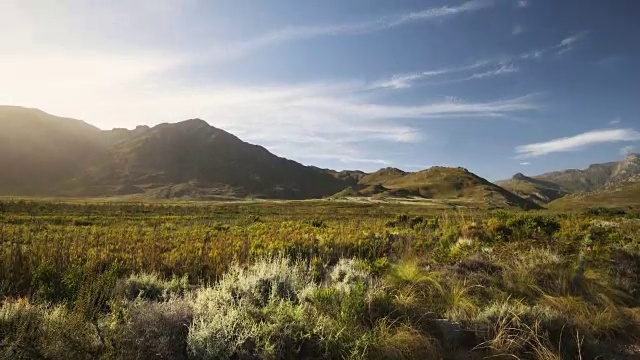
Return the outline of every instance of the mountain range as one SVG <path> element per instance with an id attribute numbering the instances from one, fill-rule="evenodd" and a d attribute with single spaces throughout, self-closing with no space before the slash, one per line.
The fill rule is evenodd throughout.
<path id="1" fill-rule="evenodd" d="M 223 130 L 214 127 L 199 119 L 126 129 L 101 130 L 80 120 L 54 116 L 39 110 L 13 106 L 0 106 L 0 170 L 0 195 L 63 197 L 112 197 L 188 199 L 210 200 L 248 198 L 287 199 L 310 199 L 319 198 L 342 199 L 362 198 L 379 199 L 423 199 L 460 204 L 472 203 L 500 207 L 536 208 L 572 194 L 599 191 L 632 181 L 640 174 L 640 155 L 629 155 L 620 162 L 593 165 L 585 170 L 568 170 L 530 177 L 517 173 L 512 179 L 493 183 L 463 168 L 435 167 L 416 172 L 407 172 L 394 168 L 385 168 L 373 173 L 358 171 L 338 171 L 308 166 L 274 155 L 261 146 L 250 144 Z"/>
<path id="2" fill-rule="evenodd" d="M 640 199 L 640 191 L 634 191 L 640 184 L 640 154 L 627 154 L 621 161 L 593 164 L 583 170 L 575 169 L 556 171 L 529 177 L 520 173 L 516 174 L 510 179 L 495 182 L 500 186 L 524 198 L 535 202 L 540 205 L 551 204 L 555 205 L 561 203 L 567 205 L 576 199 L 580 199 L 583 204 L 599 205 L 627 203 L 634 203 Z M 606 201 L 608 196 L 616 201 Z M 619 196 L 626 193 L 624 197 Z"/>

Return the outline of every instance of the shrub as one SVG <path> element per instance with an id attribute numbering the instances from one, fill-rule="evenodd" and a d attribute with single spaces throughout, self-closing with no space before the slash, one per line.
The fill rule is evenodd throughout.
<path id="1" fill-rule="evenodd" d="M 440 348 L 435 341 L 427 335 L 422 333 L 416 329 L 406 325 L 395 327 L 387 321 L 381 321 L 376 328 L 376 335 L 374 347 L 370 353 L 369 359 L 393 359 L 434 359 L 442 357 L 442 353 Z"/>
<path id="2" fill-rule="evenodd" d="M 0 309 L 0 358 L 7 359 L 53 359 L 57 360 L 70 359 L 94 359 L 100 356 L 104 348 L 97 328 L 92 324 L 84 320 L 80 314 L 67 310 L 63 305 L 50 308 L 43 305 L 31 305 L 24 299 L 16 301 L 6 301 Z"/>
<path id="3" fill-rule="evenodd" d="M 67 309 L 66 307 L 58 306 L 51 309 L 43 309 L 44 316 L 43 327 L 43 334 L 40 340 L 40 346 L 44 358 L 53 359 L 72 359 L 76 360 L 85 359 L 89 360 L 99 357 L 104 351 L 104 345 L 100 331 L 96 324 L 86 320 L 81 314 Z"/>
<path id="4" fill-rule="evenodd" d="M 369 285 L 369 276 L 365 271 L 358 269 L 356 261 L 352 259 L 340 259 L 331 272 L 330 276 L 331 284 L 337 289 L 344 292 L 349 292 L 352 288 L 358 284 L 362 284 L 365 287 Z"/>
<path id="5" fill-rule="evenodd" d="M 606 268 L 612 283 L 627 292 L 633 299 L 636 299 L 634 305 L 640 304 L 640 252 L 632 250 L 621 249 L 613 251 L 611 265 Z"/>
<path id="6" fill-rule="evenodd" d="M 32 280 L 32 286 L 35 291 L 35 297 L 46 302 L 58 302 L 64 298 L 65 292 L 60 275 L 49 261 L 45 261 L 38 266 L 34 272 Z"/>
<path id="7" fill-rule="evenodd" d="M 291 350 L 296 354 L 309 346 L 308 337 L 312 332 L 313 323 L 305 313 L 305 306 L 299 302 L 307 297 L 315 286 L 311 273 L 298 264 L 283 258 L 279 258 L 269 261 L 260 261 L 246 269 L 234 266 L 215 287 L 199 289 L 193 302 L 194 320 L 190 328 L 187 340 L 191 356 L 196 359 L 226 359 L 234 357 L 241 358 L 292 358 Z"/>
<path id="8" fill-rule="evenodd" d="M 119 281 L 116 292 L 124 296 L 129 300 L 133 300 L 139 297 L 143 299 L 155 301 L 167 300 L 178 297 L 184 294 L 187 290 L 189 286 L 188 279 L 186 275 L 181 278 L 173 277 L 168 280 L 164 280 L 156 273 L 142 273 L 140 274 L 133 274 L 123 281 Z"/>
<path id="9" fill-rule="evenodd" d="M 173 299 L 165 302 L 151 302 L 138 299 L 128 304 L 124 320 L 116 322 L 110 332 L 110 347 L 109 358 L 116 359 L 171 359 L 184 360 L 188 359 L 187 348 L 187 337 L 192 318 L 192 311 L 189 301 Z"/>
<path id="10" fill-rule="evenodd" d="M 497 218 L 489 218 L 486 223 L 486 228 L 487 236 L 493 240 L 498 241 L 505 241 L 509 239 L 512 233 L 511 229 L 501 220 Z"/>
<path id="11" fill-rule="evenodd" d="M 509 293 L 532 298 L 536 298 L 546 292 L 552 292 L 557 293 L 560 289 L 564 287 L 569 275 L 572 271 L 560 256 L 547 249 L 533 248 L 526 252 L 520 253 L 515 256 L 505 260 L 503 265 L 505 270 L 502 273 L 502 284 Z"/>
<path id="12" fill-rule="evenodd" d="M 473 223 L 469 223 L 462 226 L 461 231 L 461 237 L 474 240 L 485 240 L 486 236 L 487 236 L 481 224 Z"/>
<path id="13" fill-rule="evenodd" d="M 494 356 L 504 355 L 519 358 L 527 354 L 536 354 L 538 359 L 560 359 L 555 352 L 554 346 L 555 342 L 551 342 L 548 336 L 548 330 L 556 330 L 561 334 L 563 323 L 558 313 L 548 307 L 536 306 L 529 306 L 520 301 L 508 299 L 502 302 L 495 302 L 482 309 L 474 319 L 466 323 L 475 332 L 480 342 L 477 348 L 484 349 Z"/>
<path id="14" fill-rule="evenodd" d="M 4 359 L 23 358 L 33 358 L 42 357 L 39 347 L 38 342 L 42 335 L 42 324 L 43 318 L 40 307 L 32 306 L 27 299 L 22 299 L 15 301 L 5 301 L 0 308 L 0 358 Z"/>

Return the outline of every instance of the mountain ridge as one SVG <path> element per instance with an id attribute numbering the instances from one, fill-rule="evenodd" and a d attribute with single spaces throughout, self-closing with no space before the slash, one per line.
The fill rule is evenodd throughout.
<path id="1" fill-rule="evenodd" d="M 0 167 L 12 170 L 0 175 L 0 195 L 96 197 L 115 196 L 149 196 L 155 198 L 216 199 L 245 198 L 305 199 L 330 197 L 339 194 L 344 197 L 403 198 L 468 201 L 526 208 L 534 208 L 555 198 L 555 194 L 545 194 L 532 198 L 490 182 L 466 169 L 436 166 L 416 172 L 409 172 L 389 167 L 370 173 L 357 170 L 339 171 L 308 166 L 273 154 L 261 146 L 248 143 L 200 118 L 194 118 L 174 123 L 163 123 L 151 127 L 142 125 L 130 130 L 119 128 L 102 130 L 83 121 L 51 115 L 40 110 L 10 106 L 0 106 L 0 128 L 5 129 L 0 138 Z M 640 170 L 640 158 L 621 164 L 598 165 L 587 171 L 605 174 L 612 179 L 624 179 Z M 518 173 L 518 179 L 545 185 L 547 190 L 561 191 L 545 182 L 544 175 L 530 178 Z M 573 187 L 591 186 L 590 179 L 586 179 Z M 558 172 L 559 177 L 566 176 L 567 172 Z M 578 176 L 586 171 L 574 170 Z"/>
<path id="2" fill-rule="evenodd" d="M 619 161 L 592 164 L 584 169 L 569 169 L 550 172 L 533 176 L 527 176 L 520 173 L 515 174 L 511 179 L 496 181 L 497 184 L 524 198 L 528 198 L 542 205 L 556 201 L 568 195 L 578 198 L 583 198 L 589 194 L 597 194 L 601 197 L 602 193 L 627 191 L 623 188 L 640 181 L 640 154 L 632 153 L 626 155 Z"/>

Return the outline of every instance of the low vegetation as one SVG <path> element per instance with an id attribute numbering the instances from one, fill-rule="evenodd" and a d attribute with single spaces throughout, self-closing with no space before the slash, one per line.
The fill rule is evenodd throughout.
<path id="1" fill-rule="evenodd" d="M 0 358 L 14 359 L 489 359 L 630 359 L 640 357 L 640 244 L 637 237 L 640 226 L 636 213 L 627 209 L 596 209 L 571 213 L 440 210 L 426 206 L 383 203 L 357 203 L 326 201 L 207 204 L 171 203 L 142 204 L 23 201 L 0 201 Z"/>

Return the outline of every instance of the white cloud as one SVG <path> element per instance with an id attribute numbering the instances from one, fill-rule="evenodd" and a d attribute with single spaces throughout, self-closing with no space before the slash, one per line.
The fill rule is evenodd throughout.
<path id="1" fill-rule="evenodd" d="M 586 32 L 583 32 L 575 34 L 565 38 L 558 44 L 552 49 L 557 50 L 557 55 L 561 55 L 568 52 L 573 50 L 586 36 Z"/>
<path id="2" fill-rule="evenodd" d="M 519 57 L 522 59 L 538 59 L 542 58 L 546 50 L 534 50 L 529 52 L 521 54 Z"/>
<path id="3" fill-rule="evenodd" d="M 573 50 L 581 44 L 585 39 L 588 33 L 587 30 L 579 33 L 574 34 L 563 39 L 555 45 L 549 47 L 538 49 L 533 50 L 519 55 L 516 57 L 524 60 L 539 59 L 543 58 L 546 54 L 555 53 L 555 55 L 561 55 Z"/>
<path id="4" fill-rule="evenodd" d="M 366 22 L 332 26 L 287 28 L 244 42 L 232 44 L 213 54 L 195 57 L 188 53 L 162 51 L 131 46 L 115 46 L 79 29 L 78 22 L 92 21 L 109 23 L 116 18 L 132 19 L 127 11 L 95 18 L 93 12 L 62 13 L 66 7 L 46 6 L 34 10 L 20 2 L 13 2 L 16 9 L 0 12 L 0 28 L 12 30 L 0 32 L 0 103 L 39 108 L 53 114 L 83 119 L 104 129 L 119 127 L 131 128 L 140 124 L 152 125 L 199 117 L 246 140 L 264 145 L 281 155 L 296 159 L 309 159 L 317 154 L 351 163 L 388 164 L 388 160 L 370 155 L 362 146 L 367 142 L 398 144 L 416 143 L 426 137 L 418 123 L 433 119 L 504 117 L 535 109 L 537 105 L 530 96 L 483 102 L 448 99 L 442 101 L 424 100 L 418 103 L 398 105 L 371 100 L 365 91 L 375 85 L 355 81 L 291 84 L 246 84 L 220 83 L 208 86 L 195 86 L 181 78 L 178 69 L 198 61 L 224 59 L 248 53 L 270 45 L 320 36 L 349 35 L 378 31 L 428 19 L 439 19 L 491 6 L 494 2 L 474 0 L 455 7 L 443 7 Z M 410 86 L 414 82 L 426 77 L 490 67 L 498 64 L 481 62 L 464 67 L 440 70 L 396 77 L 394 87 Z M 180 11 L 164 0 L 168 5 L 149 15 L 159 24 L 172 24 L 172 13 Z M 137 6 L 132 11 L 143 15 L 145 6 Z"/>
<path id="5" fill-rule="evenodd" d="M 525 166 L 527 166 L 531 164 L 530 162 L 520 162 L 520 165 Z"/>
<path id="6" fill-rule="evenodd" d="M 484 72 L 480 73 L 474 74 L 469 78 L 471 79 L 479 79 L 496 76 L 518 72 L 518 68 L 517 68 L 511 64 L 503 64 L 498 68 Z"/>
<path id="7" fill-rule="evenodd" d="M 624 147 L 620 149 L 620 154 L 624 156 L 635 152 L 635 147 L 631 145 L 627 145 L 629 146 L 624 146 Z"/>
<path id="8" fill-rule="evenodd" d="M 390 161 L 382 159 L 367 158 L 351 157 L 343 155 L 319 154 L 308 154 L 301 157 L 308 159 L 326 159 L 338 161 L 345 164 L 361 163 L 366 164 L 371 164 L 379 166 L 389 166 L 392 164 Z"/>
<path id="9" fill-rule="evenodd" d="M 632 129 L 601 129 L 587 132 L 570 137 L 560 138 L 544 142 L 525 145 L 515 147 L 518 154 L 518 158 L 531 158 L 557 152 L 566 152 L 579 150 L 589 146 L 605 143 L 621 142 L 636 141 L 640 140 L 640 133 Z"/>
<path id="10" fill-rule="evenodd" d="M 52 57 L 28 57 L 22 62 L 17 59 L 0 58 L 0 78 L 10 81 L 0 81 L 0 103 L 36 107 L 55 114 L 83 119 L 102 128 L 123 127 L 130 128 L 139 124 L 151 125 L 197 117 L 203 118 L 213 125 L 229 131 L 248 141 L 261 144 L 281 155 L 302 161 L 316 154 L 343 158 L 355 164 L 364 161 L 356 159 L 383 160 L 367 156 L 362 144 L 367 142 L 416 143 L 425 137 L 416 122 L 431 119 L 501 117 L 535 109 L 537 105 L 531 96 L 492 101 L 472 102 L 455 99 L 428 101 L 410 105 L 389 104 L 371 100 L 363 90 L 369 88 L 369 84 L 354 82 L 248 85 L 226 84 L 199 87 L 178 83 L 158 74 L 180 59 L 151 54 L 111 55 L 102 56 L 75 56 L 66 63 L 63 59 L 50 62 Z M 92 75 L 93 69 L 99 70 L 100 74 Z M 10 61 L 11 66 L 2 66 Z"/>
<path id="11" fill-rule="evenodd" d="M 529 6 L 529 1 L 527 0 L 518 0 L 518 7 L 523 8 L 525 8 Z"/>
<path id="12" fill-rule="evenodd" d="M 617 117 L 615 118 L 608 123 L 611 125 L 615 125 L 620 123 L 621 122 L 621 118 L 619 117 Z"/>
<path id="13" fill-rule="evenodd" d="M 393 75 L 392 77 L 382 80 L 373 83 L 367 90 L 396 89 L 404 89 L 413 87 L 415 84 L 430 78 L 441 77 L 454 74 L 460 74 L 467 73 L 473 70 L 487 69 L 484 71 L 459 78 L 440 80 L 434 84 L 442 84 L 480 79 L 508 74 L 518 72 L 518 68 L 509 63 L 504 63 L 504 59 L 494 59 L 492 60 L 485 60 L 476 62 L 472 64 L 455 67 L 438 69 L 415 73 Z"/>
<path id="14" fill-rule="evenodd" d="M 455 7 L 445 6 L 392 16 L 388 16 L 367 21 L 334 25 L 304 26 L 288 27 L 267 33 L 261 36 L 235 43 L 220 46 L 213 52 L 202 57 L 200 61 L 224 61 L 241 57 L 260 49 L 288 42 L 297 41 L 319 37 L 334 36 L 359 35 L 381 31 L 421 21 L 435 20 L 480 10 L 494 5 L 495 0 L 472 0 Z"/>
<path id="15" fill-rule="evenodd" d="M 512 31 L 512 35 L 518 35 L 524 32 L 525 30 L 524 26 L 520 25 L 515 25 L 517 26 L 514 26 Z"/>
<path id="16" fill-rule="evenodd" d="M 455 68 L 453 69 L 446 69 L 427 71 L 422 72 L 418 73 L 406 74 L 401 74 L 395 75 L 388 79 L 377 82 L 372 85 L 369 90 L 386 89 L 403 89 L 412 87 L 415 82 L 426 78 L 452 73 L 459 71 L 464 71 L 464 68 Z"/>

